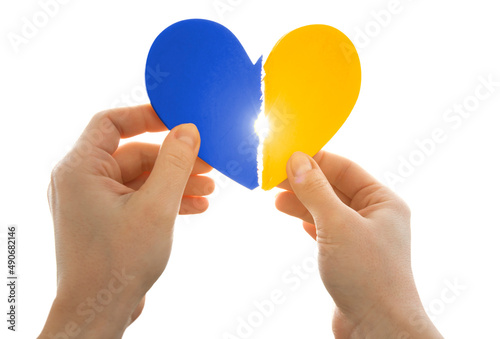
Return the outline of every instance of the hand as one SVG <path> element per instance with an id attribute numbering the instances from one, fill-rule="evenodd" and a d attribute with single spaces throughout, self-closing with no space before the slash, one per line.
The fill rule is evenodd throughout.
<path id="1" fill-rule="evenodd" d="M 57 264 L 57 295 L 46 324 L 40 338 L 120 338 L 128 325 L 138 317 L 144 305 L 144 296 L 164 270 L 168 261 L 172 245 L 174 224 L 178 213 L 185 214 L 201 213 L 208 208 L 208 201 L 203 196 L 211 193 L 215 186 L 212 179 L 199 175 L 210 171 L 211 167 L 197 158 L 200 142 L 198 131 L 194 125 L 182 125 L 175 128 L 168 134 L 162 146 L 142 143 L 128 143 L 118 148 L 120 139 L 147 132 L 157 132 L 167 130 L 150 105 L 111 110 L 98 114 L 92 119 L 73 149 L 54 169 L 48 193 L 50 206 L 54 221 Z"/>
<path id="2" fill-rule="evenodd" d="M 410 255 L 410 211 L 405 202 L 377 181 L 356 164 L 344 158 L 321 151 L 313 159 L 299 151 L 292 156 L 287 165 L 288 180 L 279 186 L 287 190 L 279 194 L 276 200 L 276 209 L 303 220 L 304 229 L 318 242 L 319 270 L 324 284 L 336 304 L 333 322 L 333 331 L 337 339 L 350 338 L 442 338 L 424 311 L 413 278 Z"/>

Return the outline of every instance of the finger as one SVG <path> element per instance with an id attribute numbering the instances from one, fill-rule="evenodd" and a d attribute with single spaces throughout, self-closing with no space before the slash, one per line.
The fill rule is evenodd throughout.
<path id="1" fill-rule="evenodd" d="M 145 172 L 150 172 L 153 168 L 160 149 L 160 145 L 154 144 L 135 142 L 130 142 L 119 147 L 113 156 L 120 168 L 122 177 L 122 182 L 128 183 L 141 175 Z M 212 167 L 202 160 L 197 158 L 191 174 L 203 174 L 211 171 Z"/>
<path id="2" fill-rule="evenodd" d="M 199 158 L 197 158 L 193 170 L 191 174 L 195 175 L 200 174 L 204 174 L 208 173 L 213 169 L 212 166 L 211 166 L 201 159 Z"/>
<path id="3" fill-rule="evenodd" d="M 190 196 L 205 196 L 209 195 L 213 193 L 215 189 L 215 183 L 213 179 L 208 177 L 202 176 L 191 176 L 188 180 L 185 190 L 183 195 Z M 129 182 L 124 185 L 136 191 L 139 190 L 149 177 L 150 173 L 148 172 L 144 172 L 136 178 Z"/>
<path id="4" fill-rule="evenodd" d="M 351 199 L 336 187 L 334 186 L 332 186 L 332 187 L 334 191 L 344 204 L 348 205 L 346 206 L 351 206 L 351 203 L 352 199 Z M 277 187 L 288 191 L 292 191 L 292 188 L 287 178 L 285 181 L 284 181 L 279 185 Z"/>
<path id="5" fill-rule="evenodd" d="M 113 156 L 120 168 L 123 182 L 128 183 L 141 175 L 145 172 L 150 172 L 153 168 L 160 149 L 161 145 L 135 142 L 131 142 L 119 147 Z"/>
<path id="6" fill-rule="evenodd" d="M 344 161 L 348 162 L 343 164 L 349 166 L 350 166 L 352 162 L 347 159 L 331 153 L 324 151 L 319 151 L 313 158 L 318 164 L 332 186 L 334 190 L 337 195 L 346 205 L 350 206 L 351 201 L 355 194 L 348 189 L 352 187 L 348 185 L 339 185 L 345 189 L 347 189 L 343 186 L 348 186 L 347 191 L 351 193 L 351 195 L 347 195 L 342 189 L 337 186 L 342 180 L 336 176 L 331 167 L 335 167 L 335 158 Z M 287 190 L 291 190 L 291 186 L 287 178 L 277 187 Z M 332 180 L 332 177 L 336 177 L 338 180 Z M 339 160 L 339 165 L 341 165 L 340 162 Z"/>
<path id="7" fill-rule="evenodd" d="M 179 212 L 180 215 L 197 214 L 205 212 L 208 209 L 209 205 L 208 199 L 202 197 L 184 196 L 182 199 L 181 206 Z"/>
<path id="8" fill-rule="evenodd" d="M 167 136 L 164 141 L 154 166 L 148 179 L 137 193 L 139 198 L 152 209 L 160 213 L 159 217 L 171 220 L 172 215 L 176 215 L 178 213 L 182 196 L 196 160 L 200 144 L 200 138 L 199 133 L 195 125 L 190 124 L 176 126 Z"/>
<path id="9" fill-rule="evenodd" d="M 118 147 L 121 138 L 128 138 L 146 132 L 156 132 L 167 131 L 166 127 L 156 114 L 151 105 L 147 105 L 112 109 L 96 114 L 92 119 L 75 145 L 76 149 L 81 153 L 90 152 L 92 148 L 102 149 L 110 154 L 114 153 Z"/>
<path id="10" fill-rule="evenodd" d="M 310 223 L 314 223 L 314 220 L 311 214 L 293 192 L 287 191 L 278 194 L 275 201 L 275 205 L 278 210 L 284 213 L 297 218 L 301 219 Z"/>
<path id="11" fill-rule="evenodd" d="M 290 183 L 294 193 L 311 214 L 316 224 L 320 224 L 320 221 L 325 221 L 325 225 L 331 225 L 332 221 L 341 218 L 350 218 L 355 212 L 344 204 L 335 193 L 331 185 L 316 162 L 312 158 L 302 152 L 297 152 L 292 155 L 287 164 L 287 172 Z"/>
<path id="12" fill-rule="evenodd" d="M 147 180 L 149 178 L 150 172 L 144 172 L 139 175 L 139 176 L 128 182 L 124 184 L 126 186 L 136 191 L 138 191 L 143 185 Z"/>
<path id="13" fill-rule="evenodd" d="M 347 198 L 352 199 L 361 191 L 367 187 L 378 183 L 378 181 L 357 164 L 350 160 L 340 156 L 323 151 L 320 151 L 315 157 L 317 163 L 327 178 L 330 183 L 340 191 L 344 193 Z"/>
<path id="14" fill-rule="evenodd" d="M 303 223 L 303 227 L 306 232 L 315 240 L 317 239 L 316 225 L 315 227 L 315 225 L 304 221 Z"/>
<path id="15" fill-rule="evenodd" d="M 209 195 L 213 193 L 215 189 L 215 183 L 213 179 L 205 176 L 190 176 L 184 191 L 184 195 L 191 196 L 205 196 Z"/>
<path id="16" fill-rule="evenodd" d="M 280 183 L 277 187 L 282 189 L 292 191 L 292 189 L 289 181 L 287 177 L 281 184 Z M 315 161 L 316 161 L 324 155 L 320 154 L 324 152 L 325 151 L 319 151 L 316 155 L 312 157 Z M 323 170 L 323 168 L 319 167 Z"/>

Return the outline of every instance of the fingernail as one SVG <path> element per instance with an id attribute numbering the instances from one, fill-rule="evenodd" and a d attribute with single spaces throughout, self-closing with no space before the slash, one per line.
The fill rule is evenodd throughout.
<path id="1" fill-rule="evenodd" d="M 177 127 L 175 134 L 176 139 L 188 145 L 192 148 L 194 149 L 197 143 L 197 139 L 198 139 L 197 135 L 196 126 L 192 124 L 188 124 Z"/>
<path id="2" fill-rule="evenodd" d="M 297 152 L 292 155 L 291 166 L 291 168 L 292 172 L 295 177 L 299 177 L 302 176 L 312 169 L 312 165 L 310 160 L 308 156 L 307 157 L 304 153 L 298 152 Z"/>

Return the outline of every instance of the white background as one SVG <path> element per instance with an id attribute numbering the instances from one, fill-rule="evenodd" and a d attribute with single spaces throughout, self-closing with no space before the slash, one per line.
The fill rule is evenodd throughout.
<path id="1" fill-rule="evenodd" d="M 497 338 L 500 297 L 499 195 L 500 87 L 486 100 L 480 101 L 477 108 L 459 123 L 446 121 L 442 115 L 456 104 L 470 102 L 481 77 L 500 81 L 499 2 L 488 0 L 401 0 L 399 10 L 383 28 L 371 14 L 389 8 L 390 0 L 337 1 L 331 0 L 232 0 L 232 10 L 221 15 L 213 8 L 214 0 L 186 1 L 74 0 L 59 6 L 58 12 L 16 52 L 8 38 L 9 33 L 21 34 L 24 17 L 31 21 L 42 8 L 36 0 L 12 1 L 1 0 L 0 15 L 0 92 L 1 108 L 0 225 L 4 236 L 7 223 L 19 224 L 19 330 L 14 335 L 6 330 L 5 316 L 0 317 L 1 338 L 32 338 L 40 333 L 55 293 L 56 273 L 52 222 L 45 197 L 51 168 L 70 148 L 93 114 L 112 106 L 145 103 L 143 73 L 148 50 L 156 35 L 169 25 L 186 18 L 207 18 L 224 24 L 238 36 L 253 60 L 268 53 L 282 35 L 303 25 L 315 23 L 329 24 L 348 34 L 359 50 L 363 72 L 362 91 L 350 119 L 325 148 L 354 160 L 387 184 L 386 173 L 397 173 L 401 161 L 412 156 L 421 163 L 395 189 L 410 204 L 413 214 L 413 267 L 422 300 L 441 332 L 448 338 Z M 274 289 L 282 290 L 286 299 L 248 338 L 332 338 L 330 323 L 332 304 L 316 272 L 301 280 L 299 288 L 282 277 L 292 278 L 291 269 L 313 254 L 315 246 L 298 221 L 277 212 L 274 207 L 275 192 L 250 191 L 213 172 L 218 184 L 208 212 L 201 216 L 178 219 L 173 252 L 166 271 L 147 296 L 145 312 L 127 332 L 124 338 L 224 338 L 224 332 L 235 335 L 239 317 L 246 320 L 256 309 L 253 302 L 269 298 Z M 437 127 L 446 133 L 446 141 L 438 145 L 432 154 L 418 160 L 416 141 L 429 138 Z M 466 286 L 451 301 L 445 302 L 440 298 L 450 282 Z M 0 264 L 6 266 L 5 239 L 1 244 Z M 141 139 L 159 143 L 165 135 L 152 135 Z M 0 314 L 7 310 L 6 297 L 0 297 Z M 360 32 L 369 30 L 370 37 L 362 39 Z"/>

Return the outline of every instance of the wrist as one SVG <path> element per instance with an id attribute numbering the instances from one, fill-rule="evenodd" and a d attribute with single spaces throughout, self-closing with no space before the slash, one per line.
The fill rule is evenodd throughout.
<path id="1" fill-rule="evenodd" d="M 54 301 L 44 328 L 39 338 L 57 339 L 64 338 L 121 338 L 125 330 L 131 322 L 131 317 L 142 297 L 138 295 L 137 290 L 134 286 L 130 285 L 122 289 L 114 289 L 104 288 L 99 290 L 93 289 L 87 290 L 82 288 L 62 289 L 60 288 Z"/>
<path id="2" fill-rule="evenodd" d="M 443 338 L 419 303 L 419 306 L 405 307 L 394 307 L 388 308 L 384 311 L 377 309 L 366 315 L 363 319 L 355 328 L 350 338 L 354 339 L 361 338 L 376 338 L 399 339 L 441 339 Z"/>

